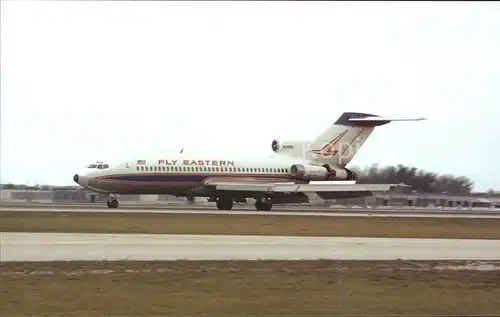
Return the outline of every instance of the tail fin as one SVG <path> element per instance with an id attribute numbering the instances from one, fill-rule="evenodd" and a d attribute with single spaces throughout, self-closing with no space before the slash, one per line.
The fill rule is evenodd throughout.
<path id="1" fill-rule="evenodd" d="M 423 120 L 426 118 L 405 118 L 397 117 L 393 118 L 385 117 L 364 113 L 348 112 L 344 112 L 337 121 L 313 141 L 309 145 L 309 156 L 312 161 L 319 163 L 343 167 L 351 161 L 364 143 L 368 138 L 376 127 L 395 121 L 414 121 Z"/>

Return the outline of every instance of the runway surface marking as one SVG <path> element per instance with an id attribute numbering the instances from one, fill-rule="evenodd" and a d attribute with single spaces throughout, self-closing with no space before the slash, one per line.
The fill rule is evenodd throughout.
<path id="1" fill-rule="evenodd" d="M 351 216 L 352 217 L 416 217 L 420 218 L 424 217 L 441 218 L 487 218 L 489 219 L 500 218 L 500 212 L 493 214 L 486 214 L 478 212 L 473 212 L 466 214 L 461 212 L 456 214 L 450 213 L 442 213 L 442 211 L 432 211 L 392 210 L 383 210 L 364 211 L 354 210 L 346 212 L 337 212 L 333 211 L 327 212 L 305 211 L 304 212 L 296 211 L 263 212 L 255 211 L 239 211 L 235 210 L 227 211 L 211 210 L 185 209 L 158 209 L 154 208 L 148 209 L 118 209 L 96 208 L 59 208 L 47 206 L 43 208 L 0 207 L 0 211 L 46 212 L 93 212 L 97 213 L 101 212 L 124 213 L 155 213 L 178 214 L 220 214 L 243 215 L 259 215 L 263 216 L 268 215 L 293 216 L 318 216 L 341 217 Z"/>
<path id="2" fill-rule="evenodd" d="M 500 260 L 500 240 L 415 239 L 318 237 L 232 236 L 210 235 L 163 235 L 141 234 L 80 234 L 58 233 L 1 233 L 1 261 L 32 261 L 103 260 L 309 260 L 326 259 L 351 260 Z"/>

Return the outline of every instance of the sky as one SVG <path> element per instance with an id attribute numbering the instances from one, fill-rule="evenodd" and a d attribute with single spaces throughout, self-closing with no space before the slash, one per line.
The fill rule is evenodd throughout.
<path id="1" fill-rule="evenodd" d="M 2 183 L 72 185 L 72 175 L 95 160 L 126 160 L 131 157 L 168 156 L 184 148 L 184 152 L 229 157 L 234 154 L 258 158 L 271 155 L 271 140 L 312 139 L 328 127 L 345 111 L 360 111 L 385 116 L 424 116 L 427 121 L 411 122 L 394 122 L 376 129 L 349 166 L 387 165 L 404 164 L 439 173 L 468 176 L 475 181 L 475 190 L 500 189 L 500 3 L 490 2 L 238 2 L 34 1 L 1 1 L 1 134 L 0 179 Z"/>

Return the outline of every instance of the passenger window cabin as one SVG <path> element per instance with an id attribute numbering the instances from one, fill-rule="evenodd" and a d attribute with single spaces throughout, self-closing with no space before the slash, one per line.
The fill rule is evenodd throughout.
<path id="1" fill-rule="evenodd" d="M 260 168 L 244 167 L 225 167 L 203 166 L 185 166 L 181 167 L 175 166 L 136 166 L 136 171 L 163 172 L 176 172 L 180 171 L 189 172 L 210 172 L 214 173 L 221 172 L 248 173 L 275 173 L 284 174 L 289 172 L 288 168 L 278 168 L 274 167 L 270 168 L 258 167 Z M 107 169 L 111 166 L 102 162 L 98 162 L 96 163 L 90 164 L 86 167 L 88 168 L 98 169 L 102 170 Z"/>

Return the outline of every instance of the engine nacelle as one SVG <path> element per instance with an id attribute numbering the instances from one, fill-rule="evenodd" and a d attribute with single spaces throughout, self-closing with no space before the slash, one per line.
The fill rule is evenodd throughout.
<path id="1" fill-rule="evenodd" d="M 293 178 L 297 180 L 306 181 L 313 181 L 328 180 L 328 172 L 326 168 L 322 166 L 306 165 L 299 164 L 295 164 L 290 167 L 290 173 Z"/>
<path id="2" fill-rule="evenodd" d="M 307 148 L 309 144 L 309 141 L 301 141 L 297 140 L 287 141 L 281 141 L 277 139 L 272 141 L 271 147 L 273 151 L 278 154 L 282 154 L 293 157 L 302 158 L 304 157 L 307 151 Z"/>
<path id="3" fill-rule="evenodd" d="M 326 164 L 322 166 L 325 167 L 328 171 L 331 178 L 332 176 L 332 180 L 346 180 L 350 181 L 354 180 L 354 182 L 357 178 L 357 174 L 353 171 L 350 170 L 346 168 L 340 168 L 332 167 Z"/>
<path id="4" fill-rule="evenodd" d="M 276 153 L 280 152 L 280 151 L 282 148 L 281 144 L 279 140 L 275 139 L 276 140 L 273 140 L 271 145 L 272 151 Z"/>
<path id="5" fill-rule="evenodd" d="M 277 153 L 281 152 L 285 150 L 292 150 L 296 148 L 302 142 L 298 141 L 281 141 L 277 139 L 276 139 L 272 141 L 271 147 L 273 151 L 273 152 Z"/>
<path id="6" fill-rule="evenodd" d="M 344 168 L 333 168 L 328 165 L 319 166 L 313 165 L 309 165 L 295 164 L 290 167 L 290 173 L 293 178 L 297 180 L 306 181 L 317 181 L 340 180 L 356 180 L 356 174 L 348 169 Z"/>

